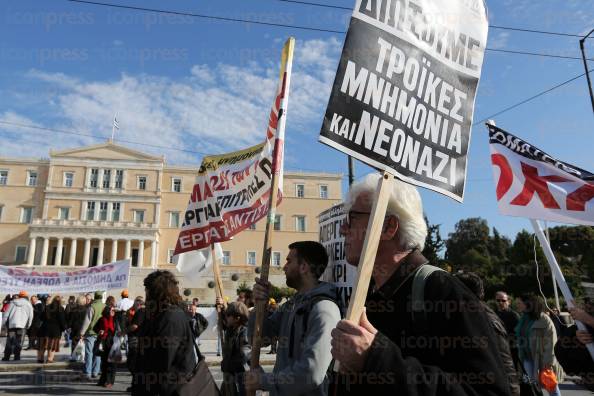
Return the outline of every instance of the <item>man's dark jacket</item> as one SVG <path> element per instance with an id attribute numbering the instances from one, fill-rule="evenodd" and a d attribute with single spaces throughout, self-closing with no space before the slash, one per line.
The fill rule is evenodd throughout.
<path id="1" fill-rule="evenodd" d="M 424 309 L 422 313 L 415 313 L 414 320 L 411 308 L 411 296 L 414 270 L 427 261 L 418 251 L 413 250 L 394 274 L 379 290 L 375 290 L 372 282 L 366 303 L 367 318 L 378 332 L 368 353 L 362 372 L 349 376 L 339 387 L 339 394 L 399 395 L 446 396 L 478 395 L 483 396 L 506 396 L 510 394 L 509 385 L 497 346 L 497 340 L 484 309 L 479 300 L 463 284 L 445 271 L 433 272 L 426 281 L 424 292 Z"/>

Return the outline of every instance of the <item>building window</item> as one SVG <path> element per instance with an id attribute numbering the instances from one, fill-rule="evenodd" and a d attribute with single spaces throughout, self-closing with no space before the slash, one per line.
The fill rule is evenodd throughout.
<path id="1" fill-rule="evenodd" d="M 173 228 L 178 228 L 179 226 L 179 218 L 180 212 L 170 212 L 170 217 L 169 226 Z"/>
<path id="2" fill-rule="evenodd" d="M 168 264 L 173 264 L 174 249 L 168 249 Z"/>
<path id="3" fill-rule="evenodd" d="M 110 187 L 111 170 L 109 169 L 104 169 L 103 172 L 103 176 L 102 187 L 105 189 L 109 189 Z"/>
<path id="4" fill-rule="evenodd" d="M 138 176 L 138 180 L 137 187 L 139 190 L 146 190 L 146 185 L 147 177 L 145 176 Z"/>
<path id="5" fill-rule="evenodd" d="M 99 169 L 97 168 L 92 168 L 91 171 L 89 183 L 89 186 L 92 188 L 97 188 L 98 181 Z"/>
<path id="6" fill-rule="evenodd" d="M 281 215 L 275 215 L 275 218 L 273 226 L 274 231 L 280 231 L 281 229 Z"/>
<path id="7" fill-rule="evenodd" d="M 328 186 L 326 185 L 321 185 L 319 186 L 320 198 L 325 199 L 329 198 L 328 197 Z"/>
<path id="8" fill-rule="evenodd" d="M 112 216 L 111 220 L 116 222 L 120 220 L 120 206 L 121 206 L 119 202 L 113 202 L 112 205 Z"/>
<path id="9" fill-rule="evenodd" d="M 296 231 L 299 232 L 305 232 L 306 230 L 306 218 L 305 216 L 299 215 L 300 216 L 295 216 L 296 222 Z"/>
<path id="10" fill-rule="evenodd" d="M 65 172 L 64 175 L 64 186 L 70 188 L 74 185 L 73 184 L 74 173 L 70 172 Z"/>
<path id="11" fill-rule="evenodd" d="M 253 223 L 249 225 L 248 229 L 251 230 L 256 230 L 256 225 L 257 224 Z"/>
<path id="12" fill-rule="evenodd" d="M 144 221 L 144 210 L 134 210 L 134 222 L 139 223 L 143 223 Z"/>
<path id="13" fill-rule="evenodd" d="M 279 267 L 281 264 L 281 252 L 272 252 L 272 265 L 275 266 Z"/>
<path id="14" fill-rule="evenodd" d="M 182 179 L 180 178 L 172 178 L 172 191 L 175 192 L 181 192 L 181 185 Z"/>
<path id="15" fill-rule="evenodd" d="M 226 265 L 230 265 L 231 263 L 231 252 L 229 251 L 223 251 L 223 253 L 222 264 Z"/>
<path id="16" fill-rule="evenodd" d="M 59 219 L 62 220 L 68 220 L 69 218 L 69 212 L 70 208 L 66 207 L 60 207 L 59 210 Z"/>
<path id="17" fill-rule="evenodd" d="M 121 189 L 123 184 L 123 173 L 124 171 L 120 169 L 118 169 L 117 171 L 116 169 L 115 180 L 115 188 L 117 189 Z"/>
<path id="18" fill-rule="evenodd" d="M 304 198 L 304 187 L 306 187 L 302 184 L 296 184 L 296 197 L 299 198 Z"/>
<path id="19" fill-rule="evenodd" d="M 21 217 L 21 223 L 25 224 L 29 224 L 32 222 L 33 212 L 33 207 L 24 207 L 22 208 Z"/>
<path id="20" fill-rule="evenodd" d="M 108 202 L 100 202 L 99 220 L 103 221 L 107 221 Z"/>
<path id="21" fill-rule="evenodd" d="M 8 171 L 6 170 L 0 170 L 0 185 L 7 185 L 8 173 Z"/>
<path id="22" fill-rule="evenodd" d="M 0 223 L 2 219 L 3 205 L 0 205 Z"/>
<path id="23" fill-rule="evenodd" d="M 256 252 L 254 251 L 248 251 L 247 254 L 247 264 L 253 266 L 257 265 L 256 264 Z"/>
<path id="24" fill-rule="evenodd" d="M 28 171 L 27 174 L 27 186 L 36 186 L 37 184 L 37 177 L 38 175 L 36 171 Z"/>
<path id="25" fill-rule="evenodd" d="M 89 220 L 94 220 L 95 210 L 95 202 L 91 201 L 89 201 L 88 203 L 87 201 L 86 219 Z"/>
<path id="26" fill-rule="evenodd" d="M 15 258 L 15 263 L 18 264 L 24 263 L 26 262 L 27 252 L 27 246 L 18 246 L 16 247 Z"/>

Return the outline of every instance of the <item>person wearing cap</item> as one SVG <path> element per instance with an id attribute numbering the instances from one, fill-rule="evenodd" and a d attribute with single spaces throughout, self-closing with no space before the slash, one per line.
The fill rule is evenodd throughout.
<path id="1" fill-rule="evenodd" d="M 97 333 L 94 328 L 101 317 L 105 305 L 103 302 L 103 293 L 100 291 L 96 291 L 94 295 L 94 301 L 88 306 L 81 331 L 84 340 L 85 348 L 85 362 L 83 370 L 84 375 L 88 380 L 97 378 L 100 370 L 100 365 L 101 359 L 99 354 L 95 347 L 95 343 L 97 342 Z"/>
<path id="2" fill-rule="evenodd" d="M 6 325 L 8 331 L 6 344 L 2 361 L 8 361 L 11 355 L 14 354 L 14 360 L 16 361 L 20 360 L 20 355 L 23 341 L 26 330 L 31 326 L 33 318 L 33 308 L 27 298 L 27 292 L 23 291 L 20 291 L 17 298 L 12 300 L 7 310 L 3 316 L 3 321 Z"/>

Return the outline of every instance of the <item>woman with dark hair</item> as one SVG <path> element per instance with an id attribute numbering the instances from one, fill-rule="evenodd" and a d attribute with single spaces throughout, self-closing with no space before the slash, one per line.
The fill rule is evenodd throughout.
<path id="1" fill-rule="evenodd" d="M 183 306 L 183 300 L 179 293 L 178 282 L 173 274 L 168 271 L 157 270 L 148 275 L 144 280 L 146 295 L 145 320 L 140 329 L 136 373 L 134 374 L 132 391 L 132 395 L 156 395 L 163 396 L 178 395 L 181 387 L 192 374 L 198 359 L 202 360 L 203 356 L 195 350 L 194 339 L 187 315 Z"/>
<path id="2" fill-rule="evenodd" d="M 545 312 L 545 308 L 544 300 L 539 296 L 531 294 L 523 294 L 517 300 L 516 305 L 517 309 L 522 315 L 516 328 L 516 334 L 518 346 L 519 356 L 526 373 L 534 380 L 539 383 L 539 373 L 545 369 L 552 369 L 556 374 L 558 383 L 563 382 L 564 372 L 554 356 L 554 346 L 557 341 L 557 337 L 554 324 Z M 561 395 L 558 385 L 550 395 L 557 396 Z"/>
<path id="3" fill-rule="evenodd" d="M 67 319 L 67 325 L 71 330 L 72 343 L 71 346 L 71 361 L 76 361 L 74 354 L 74 352 L 80 341 L 81 343 L 82 336 L 81 332 L 85 317 L 87 308 L 86 303 L 86 296 L 79 296 L 76 301 L 75 305 L 72 307 Z"/>
<path id="4" fill-rule="evenodd" d="M 112 387 L 115 381 L 116 363 L 108 361 L 109 354 L 113 344 L 115 333 L 115 323 L 114 319 L 115 315 L 115 306 L 106 305 L 102 313 L 102 316 L 97 323 L 97 327 L 98 341 L 97 345 L 101 345 L 101 350 L 99 354 L 101 357 L 101 374 L 98 385 L 108 388 Z"/>
<path id="5" fill-rule="evenodd" d="M 55 352 L 59 352 L 60 339 L 67 326 L 65 316 L 65 311 L 61 303 L 61 296 L 55 295 L 50 304 L 46 305 L 43 316 L 43 323 L 41 329 L 40 327 L 41 339 L 38 354 L 38 362 L 43 363 L 46 350 L 48 352 L 47 359 L 47 363 L 53 363 L 54 361 Z"/>

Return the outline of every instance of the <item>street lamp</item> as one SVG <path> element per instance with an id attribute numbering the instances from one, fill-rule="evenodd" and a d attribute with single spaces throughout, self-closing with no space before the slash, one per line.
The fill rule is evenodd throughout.
<path id="1" fill-rule="evenodd" d="M 584 46 L 585 40 L 594 32 L 593 28 L 587 35 L 580 39 L 580 47 L 581 51 L 586 74 L 589 91 L 592 107 L 593 113 L 594 111 L 594 94 L 593 94 L 591 82 L 587 63 L 585 54 L 585 50 Z"/>

